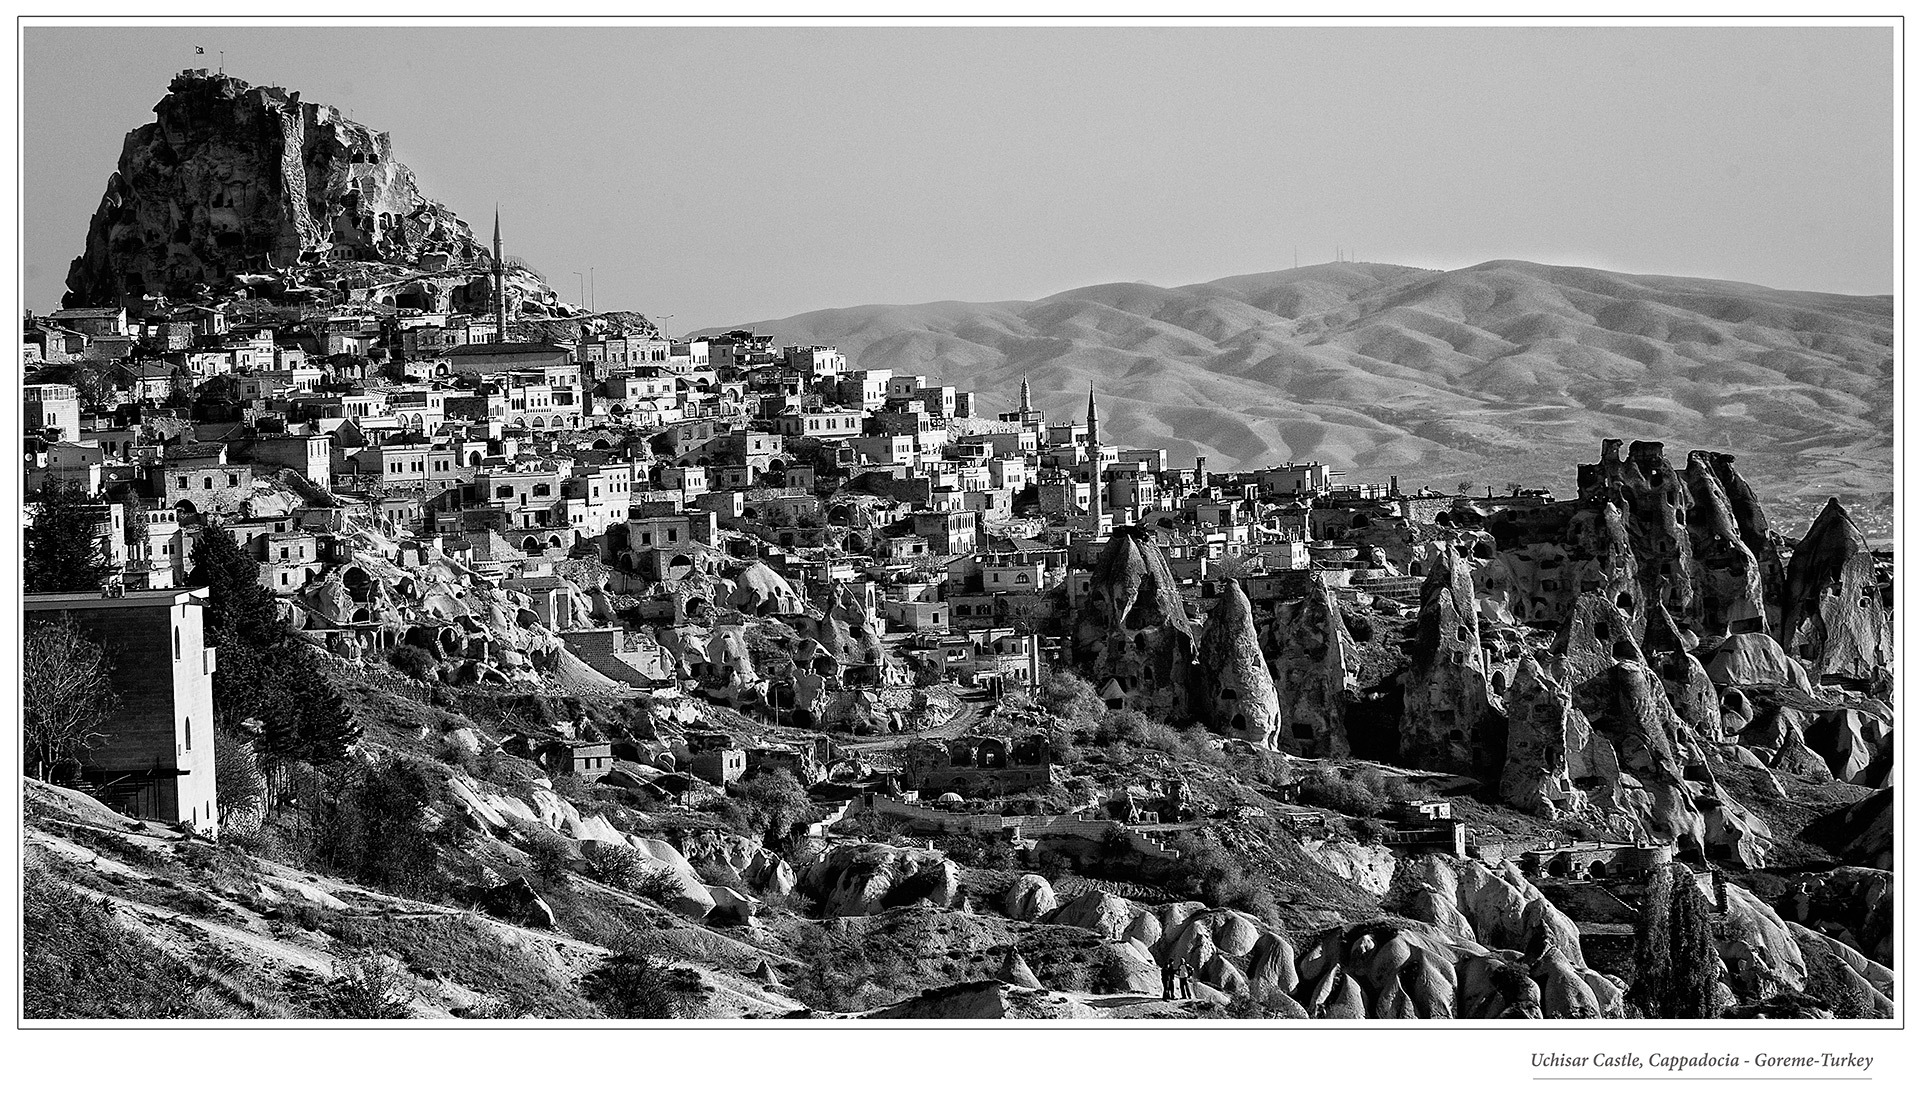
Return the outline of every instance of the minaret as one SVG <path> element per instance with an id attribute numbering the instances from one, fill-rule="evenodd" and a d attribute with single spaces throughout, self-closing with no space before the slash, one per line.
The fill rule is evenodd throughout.
<path id="1" fill-rule="evenodd" d="M 498 208 L 496 205 L 495 222 L 493 237 L 493 254 L 492 275 L 494 290 L 494 304 L 496 323 L 496 342 L 507 342 L 507 319 L 504 260 Z"/>
<path id="2" fill-rule="evenodd" d="M 1094 526 L 1094 535 L 1098 536 L 1102 510 L 1101 458 L 1097 407 L 1094 392 L 1090 389 L 1086 420 L 1090 458 L 1090 511 Z"/>
<path id="3" fill-rule="evenodd" d="M 1021 425 L 1025 425 L 1031 409 L 1031 393 L 1027 377 L 1023 373 L 1019 397 L 1019 413 Z"/>

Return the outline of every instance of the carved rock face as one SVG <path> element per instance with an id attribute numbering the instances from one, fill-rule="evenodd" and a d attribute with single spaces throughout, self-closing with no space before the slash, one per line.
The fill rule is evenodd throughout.
<path id="1" fill-rule="evenodd" d="M 1350 754 L 1345 715 L 1350 679 L 1348 668 L 1354 653 L 1350 637 L 1324 581 L 1310 579 L 1304 597 L 1264 605 L 1256 618 L 1261 646 L 1274 676 L 1280 709 L 1279 744 L 1286 752 L 1303 756 L 1341 758 Z"/>
<path id="2" fill-rule="evenodd" d="M 1509 726 L 1505 768 L 1500 781 L 1500 798 L 1508 805 L 1549 818 L 1584 809 L 1585 797 L 1575 784 L 1601 776 L 1607 770 L 1617 771 L 1607 750 L 1607 767 L 1594 767 L 1593 734 L 1586 717 L 1574 706 L 1571 692 L 1544 671 L 1532 657 L 1522 657 L 1506 701 Z"/>
<path id="3" fill-rule="evenodd" d="M 1554 652 L 1555 678 L 1568 689 L 1573 703 L 1591 724 L 1593 735 L 1586 764 L 1587 776 L 1575 775 L 1575 785 L 1584 787 L 1591 801 L 1657 841 L 1702 847 L 1704 829 L 1684 773 L 1696 737 L 1673 709 L 1661 674 L 1655 672 L 1632 637 L 1626 616 L 1597 594 L 1582 595 L 1557 637 Z"/>
<path id="4" fill-rule="evenodd" d="M 1237 580 L 1231 580 L 1205 621 L 1198 645 L 1198 666 L 1195 672 L 1194 707 L 1215 731 L 1270 748 L 1277 747 L 1282 715 L 1274 681 L 1260 647 L 1250 603 Z"/>
<path id="5" fill-rule="evenodd" d="M 1404 676 L 1404 709 L 1401 726 L 1401 757 L 1409 767 L 1471 773 L 1489 761 L 1483 734 L 1495 716 L 1488 703 L 1488 685 L 1477 616 L 1478 608 L 1467 561 L 1449 553 L 1434 566 L 1422 588 L 1422 603 L 1411 667 Z"/>
<path id="6" fill-rule="evenodd" d="M 1874 574 L 1873 559 L 1862 534 L 1838 499 L 1829 501 L 1796 549 L 1788 569 L 1780 640 L 1790 656 L 1800 661 L 1816 681 L 1830 676 L 1867 682 L 1890 669 L 1893 657 L 1891 621 Z"/>
<path id="7" fill-rule="evenodd" d="M 1699 616 L 1698 633 L 1708 645 L 1727 635 L 1746 632 L 1765 632 L 1768 628 L 1760 563 L 1744 541 L 1730 501 L 1717 475 L 1700 452 L 1690 456 L 1685 478 L 1693 504 L 1687 512 L 1689 539 L 1693 552 Z"/>
<path id="8" fill-rule="evenodd" d="M 1185 713 L 1195 648 L 1194 630 L 1187 616 L 1177 580 L 1158 545 L 1139 528 L 1129 527 L 1114 530 L 1094 571 L 1087 598 L 1075 623 L 1075 658 L 1087 668 L 1103 698 L 1116 694 L 1127 707 L 1176 714 Z"/>
<path id="9" fill-rule="evenodd" d="M 1633 442 L 1625 459 L 1621 459 L 1619 440 L 1606 440 L 1600 462 L 1579 467 L 1578 486 L 1583 500 L 1611 502 L 1619 507 L 1637 567 L 1636 571 L 1645 603 L 1662 602 L 1683 626 L 1694 627 L 1697 604 L 1693 579 L 1693 555 L 1685 516 L 1691 500 L 1685 484 L 1666 461 L 1662 444 L 1655 442 Z"/>

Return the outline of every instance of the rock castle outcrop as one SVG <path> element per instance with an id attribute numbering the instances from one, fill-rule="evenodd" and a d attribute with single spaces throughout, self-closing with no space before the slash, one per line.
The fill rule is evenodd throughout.
<path id="1" fill-rule="evenodd" d="M 321 299 L 346 294 L 429 311 L 490 309 L 493 256 L 463 219 L 421 193 L 412 171 L 393 157 L 390 137 L 351 120 L 335 107 L 302 101 L 300 94 L 198 69 L 179 73 L 155 109 L 157 120 L 131 131 L 88 231 L 85 253 L 73 262 L 67 279 L 69 305 L 111 305 L 141 294 L 180 299 L 220 294 L 242 284 L 258 292 Z M 511 313 L 548 315 L 560 311 L 556 295 L 535 272 L 509 263 L 505 281 Z"/>

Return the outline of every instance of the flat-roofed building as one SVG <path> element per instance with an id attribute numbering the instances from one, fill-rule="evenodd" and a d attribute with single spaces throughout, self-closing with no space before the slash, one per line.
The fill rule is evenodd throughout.
<path id="1" fill-rule="evenodd" d="M 111 663 L 110 682 L 120 704 L 101 727 L 99 739 L 82 760 L 81 776 L 95 795 L 115 809 L 143 819 L 184 824 L 205 836 L 217 836 L 212 681 L 217 653 L 204 642 L 203 610 L 207 589 L 130 592 L 107 598 L 95 593 L 26 594 L 22 602 L 28 624 L 68 619 L 80 633 L 106 646 Z"/>

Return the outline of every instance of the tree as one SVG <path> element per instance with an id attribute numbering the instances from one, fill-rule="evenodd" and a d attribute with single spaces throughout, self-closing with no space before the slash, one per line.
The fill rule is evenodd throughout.
<path id="1" fill-rule="evenodd" d="M 266 791 L 266 781 L 259 769 L 254 748 L 247 738 L 232 729 L 215 728 L 215 780 L 216 800 L 223 822 L 260 811 Z"/>
<path id="2" fill-rule="evenodd" d="M 775 847 L 785 846 L 790 840 L 793 827 L 809 820 L 813 813 L 813 804 L 804 786 L 785 768 L 775 768 L 750 779 L 744 787 L 745 800 L 756 816 L 756 822 L 764 842 Z"/>
<path id="3" fill-rule="evenodd" d="M 280 618 L 273 595 L 260 583 L 260 564 L 236 542 L 229 531 L 211 525 L 203 528 L 193 550 L 194 569 L 188 577 L 188 586 L 209 588 L 205 617 L 206 634 L 210 643 L 222 649 L 240 643 L 258 650 L 273 648 L 287 639 L 290 629 Z M 223 657 L 221 671 L 227 667 Z"/>
<path id="4" fill-rule="evenodd" d="M 266 726 L 256 750 L 263 763 L 273 767 L 295 762 L 322 764 L 340 760 L 360 737 L 362 732 L 336 688 L 307 658 L 309 650 L 280 616 L 277 600 L 260 582 L 259 565 L 223 528 L 205 527 L 194 549 L 195 566 L 187 584 L 209 589 L 204 626 L 209 644 L 219 649 L 220 665 L 213 678 L 217 719 L 230 726 L 254 717 Z"/>
<path id="5" fill-rule="evenodd" d="M 1635 967 L 1639 970 L 1627 998 L 1649 1017 L 1668 1019 L 1697 1019 L 1718 1017 L 1715 989 L 1720 961 L 1713 934 L 1709 909 L 1689 867 L 1676 862 L 1649 880 L 1635 936 Z"/>
<path id="6" fill-rule="evenodd" d="M 1472 481 L 1463 479 L 1456 486 L 1457 493 L 1463 496 L 1469 495 L 1473 488 Z"/>
<path id="7" fill-rule="evenodd" d="M 122 487 L 116 500 L 123 506 L 126 524 L 125 531 L 126 542 L 129 550 L 128 561 L 130 565 L 141 566 L 148 564 L 147 547 L 149 532 L 145 517 L 145 505 L 131 482 Z"/>
<path id="8" fill-rule="evenodd" d="M 302 761 L 321 764 L 342 760 L 362 737 L 362 730 L 336 687 L 322 675 L 309 671 L 303 686 L 298 722 Z"/>
<path id="9" fill-rule="evenodd" d="M 24 533 L 24 579 L 26 592 L 65 592 L 98 590 L 111 574 L 95 534 L 101 519 L 101 503 L 93 499 L 79 483 L 49 481 L 30 503 L 34 506 L 33 520 Z"/>
<path id="10" fill-rule="evenodd" d="M 77 767 L 91 746 L 100 726 L 119 704 L 110 684 L 111 667 L 101 646 L 80 633 L 66 617 L 58 620 L 33 623 L 24 636 L 22 670 L 23 733 L 27 774 L 43 780 Z"/>

